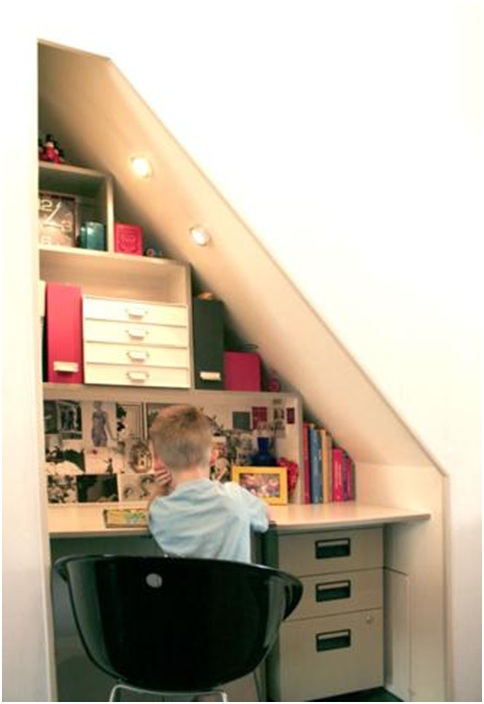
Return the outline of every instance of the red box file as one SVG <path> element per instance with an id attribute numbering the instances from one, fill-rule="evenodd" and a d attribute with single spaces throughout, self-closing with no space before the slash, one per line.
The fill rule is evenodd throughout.
<path id="1" fill-rule="evenodd" d="M 82 293 L 80 287 L 56 283 L 47 283 L 46 288 L 46 344 L 47 366 L 47 381 L 58 383 L 83 383 L 82 348 Z"/>
<path id="2" fill-rule="evenodd" d="M 116 252 L 134 255 L 143 255 L 143 232 L 141 226 L 132 224 L 120 223 L 115 223 L 114 228 L 114 248 Z"/>
<path id="3" fill-rule="evenodd" d="M 251 352 L 224 352 L 224 386 L 225 390 L 243 391 L 261 391 L 261 364 L 259 354 Z"/>

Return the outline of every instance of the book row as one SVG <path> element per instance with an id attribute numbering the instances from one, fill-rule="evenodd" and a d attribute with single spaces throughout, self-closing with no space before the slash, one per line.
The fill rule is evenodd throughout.
<path id="1" fill-rule="evenodd" d="M 356 496 L 356 481 L 354 461 L 344 449 L 337 445 L 329 431 L 312 423 L 303 422 L 303 471 L 302 475 L 304 503 L 322 503 L 355 500 Z"/>

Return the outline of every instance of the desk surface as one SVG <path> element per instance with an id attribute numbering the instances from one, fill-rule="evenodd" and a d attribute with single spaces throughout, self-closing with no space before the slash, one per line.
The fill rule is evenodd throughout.
<path id="1" fill-rule="evenodd" d="M 272 528 L 282 533 L 368 526 L 415 521 L 431 518 L 429 512 L 381 506 L 366 505 L 356 502 L 343 502 L 318 505 L 301 505 L 291 504 L 284 506 L 271 506 L 273 521 Z M 52 538 L 141 535 L 147 535 L 149 531 L 145 526 L 105 528 L 103 512 L 106 508 L 112 508 L 112 503 L 101 506 L 49 506 L 48 511 L 48 521 L 49 533 Z M 142 509 L 145 507 L 129 504 L 117 504 L 116 508 Z"/>

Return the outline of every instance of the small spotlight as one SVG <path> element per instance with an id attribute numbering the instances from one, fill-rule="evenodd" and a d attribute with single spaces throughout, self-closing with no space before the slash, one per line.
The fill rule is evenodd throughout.
<path id="1" fill-rule="evenodd" d="M 210 233 L 207 230 L 200 226 L 190 228 L 190 233 L 194 242 L 200 246 L 204 246 L 208 244 L 211 239 Z"/>
<path id="2" fill-rule="evenodd" d="M 140 178 L 149 178 L 152 174 L 152 167 L 150 161 L 146 157 L 142 156 L 136 156 L 131 158 L 131 166 L 134 173 Z"/>

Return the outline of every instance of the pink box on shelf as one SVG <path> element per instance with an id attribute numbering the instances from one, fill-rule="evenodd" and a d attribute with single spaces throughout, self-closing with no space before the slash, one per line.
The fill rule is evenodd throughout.
<path id="1" fill-rule="evenodd" d="M 258 354 L 251 352 L 230 352 L 224 352 L 224 386 L 225 390 L 241 391 L 261 391 L 261 362 Z"/>
<path id="2" fill-rule="evenodd" d="M 82 293 L 80 287 L 58 283 L 47 283 L 45 308 L 46 318 L 47 381 L 58 383 L 83 383 L 82 348 Z"/>
<path id="3" fill-rule="evenodd" d="M 114 228 L 114 248 L 116 252 L 134 255 L 143 255 L 143 236 L 142 227 L 138 225 L 122 223 L 115 223 Z"/>

